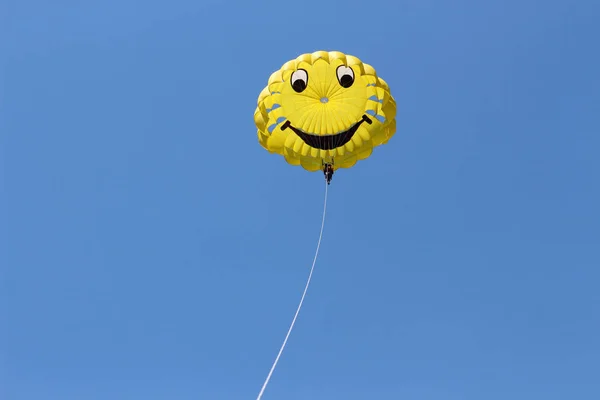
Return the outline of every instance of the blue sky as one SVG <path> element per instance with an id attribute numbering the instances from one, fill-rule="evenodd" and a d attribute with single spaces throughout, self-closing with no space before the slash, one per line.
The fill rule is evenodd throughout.
<path id="1" fill-rule="evenodd" d="M 323 179 L 264 151 L 258 144 L 253 119 L 256 100 L 270 73 L 301 53 L 337 49 L 370 62 L 390 86 L 398 104 L 397 135 L 369 159 L 336 174 L 330 188 L 327 221 L 314 279 L 296 326 L 263 399 L 425 400 L 600 399 L 600 290 L 600 160 L 600 107 L 599 2 L 473 1 L 290 2 L 150 1 L 53 2 L 22 0 L 1 3 L 1 63 L 2 219 L 0 397 L 8 400 L 255 399 L 293 317 L 314 253 L 322 211 Z"/>

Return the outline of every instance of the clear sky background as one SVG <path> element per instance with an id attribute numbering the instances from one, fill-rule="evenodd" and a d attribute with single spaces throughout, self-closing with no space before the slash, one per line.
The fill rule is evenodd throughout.
<path id="1" fill-rule="evenodd" d="M 293 2 L 207 1 L 65 1 L 5 0 L 0 5 L 2 186 L 0 321 L 0 398 L 8 400 L 255 400 L 285 335 L 304 286 L 317 241 L 324 190 L 323 176 L 290 166 L 258 145 L 253 118 L 256 101 L 270 74 L 288 60 L 314 50 L 340 50 L 373 65 L 390 86 L 398 104 L 398 133 L 369 159 L 334 175 L 320 258 L 302 313 L 263 399 L 360 400 L 600 399 L 600 51 L 599 1 L 297 1 Z"/>

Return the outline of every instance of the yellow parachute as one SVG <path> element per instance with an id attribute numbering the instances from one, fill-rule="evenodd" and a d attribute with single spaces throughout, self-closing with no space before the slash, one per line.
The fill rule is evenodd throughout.
<path id="1" fill-rule="evenodd" d="M 335 169 L 352 167 L 356 162 L 370 156 L 374 147 L 384 144 L 396 133 L 396 103 L 386 82 L 377 75 L 374 68 L 353 56 L 334 51 L 318 51 L 304 54 L 284 64 L 281 69 L 271 74 L 267 85 L 260 94 L 254 116 L 259 143 L 271 153 L 282 155 L 289 164 L 298 165 L 309 171 L 319 171 L 326 165 L 332 165 Z"/>

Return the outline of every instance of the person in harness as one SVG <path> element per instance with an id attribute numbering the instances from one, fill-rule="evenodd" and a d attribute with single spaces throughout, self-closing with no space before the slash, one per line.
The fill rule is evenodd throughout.
<path id="1" fill-rule="evenodd" d="M 332 164 L 326 163 L 323 169 L 326 180 L 328 185 L 329 185 L 331 180 L 334 173 L 334 169 Z"/>

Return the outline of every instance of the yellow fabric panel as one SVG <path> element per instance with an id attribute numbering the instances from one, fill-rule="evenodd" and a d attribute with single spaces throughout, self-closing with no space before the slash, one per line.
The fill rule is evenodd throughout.
<path id="1" fill-rule="evenodd" d="M 396 133 L 396 104 L 387 82 L 377 75 L 373 66 L 363 63 L 359 58 L 336 51 L 321 51 L 303 54 L 285 63 L 281 68 L 270 75 L 266 86 L 259 94 L 254 117 L 259 144 L 270 152 L 281 155 L 291 165 L 301 166 L 308 171 L 319 171 L 324 163 L 334 163 L 334 168 L 350 168 L 358 161 L 372 156 L 373 148 L 386 143 Z"/>

